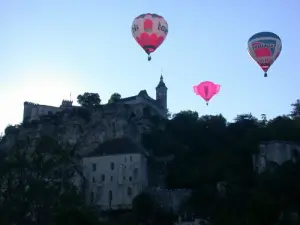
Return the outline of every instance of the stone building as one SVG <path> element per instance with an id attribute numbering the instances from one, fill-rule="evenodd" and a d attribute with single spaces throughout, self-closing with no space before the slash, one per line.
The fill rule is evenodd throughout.
<path id="1" fill-rule="evenodd" d="M 166 116 L 167 112 L 167 88 L 164 82 L 162 74 L 159 83 L 156 88 L 156 100 L 149 96 L 146 90 L 141 90 L 137 95 L 129 97 L 123 98 L 115 103 L 122 105 L 127 104 L 135 107 L 138 114 L 142 112 L 142 108 L 146 105 L 155 111 L 158 115 L 162 116 Z M 73 101 L 63 100 L 61 106 L 57 107 L 37 104 L 30 102 L 24 102 L 23 120 L 38 120 L 40 116 L 50 114 L 54 114 L 68 108 L 77 107 L 72 105 Z M 108 106 L 112 104 L 107 104 L 103 106 Z"/>
<path id="2" fill-rule="evenodd" d="M 262 142 L 260 145 L 260 150 L 258 154 L 252 156 L 253 162 L 254 171 L 258 172 L 256 173 L 261 173 L 268 169 L 272 170 L 286 162 L 290 160 L 295 161 L 299 155 L 300 153 L 300 147 L 298 144 L 290 142 L 282 141 L 272 141 L 268 142 Z"/>
<path id="3" fill-rule="evenodd" d="M 166 118 L 168 110 L 167 107 L 167 88 L 161 74 L 159 82 L 156 88 L 156 98 L 154 99 L 148 95 L 147 90 L 142 90 L 136 95 L 129 97 L 123 98 L 113 103 L 105 104 L 91 112 L 91 121 L 85 122 L 81 117 L 75 117 L 69 119 L 68 115 L 81 108 L 72 105 L 72 101 L 64 100 L 59 107 L 35 104 L 30 102 L 24 102 L 24 108 L 23 121 L 43 120 L 41 116 L 55 114 L 68 109 L 66 113 L 62 113 L 61 121 L 57 124 L 44 122 L 38 123 L 38 129 L 32 129 L 22 130 L 18 138 L 23 137 L 48 135 L 53 136 L 62 142 L 76 145 L 79 150 L 79 154 L 82 158 L 82 165 L 81 169 L 86 185 L 86 198 L 87 202 L 95 204 L 104 210 L 111 209 L 120 209 L 131 208 L 134 197 L 143 191 L 148 187 L 148 154 L 143 148 L 140 143 L 141 134 L 149 128 L 151 122 L 146 115 L 155 116 Z M 168 201 L 171 195 L 167 193 Z M 160 179 L 156 179 L 158 185 Z"/>
<path id="4" fill-rule="evenodd" d="M 132 202 L 135 196 L 142 192 L 148 185 L 147 158 L 147 153 L 140 144 L 129 138 L 117 138 L 102 144 L 94 151 L 87 156 L 83 158 L 83 172 L 87 182 L 86 191 L 86 198 L 88 203 L 93 203 L 103 210 L 112 209 L 128 209 L 132 207 Z"/>

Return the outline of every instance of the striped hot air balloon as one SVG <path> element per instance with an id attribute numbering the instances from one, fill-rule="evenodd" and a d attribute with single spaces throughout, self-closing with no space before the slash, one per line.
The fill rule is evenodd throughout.
<path id="1" fill-rule="evenodd" d="M 267 72 L 272 64 L 273 64 L 280 54 L 280 53 L 282 49 L 282 44 L 281 40 L 279 36 L 271 32 L 262 32 L 255 34 L 249 39 L 248 44 L 248 51 L 251 57 L 255 60 L 265 73 L 264 76 L 267 77 Z"/>

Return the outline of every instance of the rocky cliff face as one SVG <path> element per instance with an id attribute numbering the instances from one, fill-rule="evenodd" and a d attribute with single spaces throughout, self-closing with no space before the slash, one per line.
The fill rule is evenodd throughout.
<path id="1" fill-rule="evenodd" d="M 37 140 L 42 136 L 51 136 L 63 143 L 69 143 L 73 145 L 77 145 L 79 155 L 84 155 L 89 153 L 95 149 L 101 143 L 114 138 L 126 136 L 138 141 L 140 140 L 141 133 L 147 130 L 152 124 L 151 119 L 153 116 L 151 108 L 141 105 L 135 105 L 135 106 L 124 104 L 111 104 L 104 106 L 92 109 L 87 109 L 80 107 L 73 108 L 62 111 L 53 115 L 42 116 L 38 121 L 24 122 L 19 125 L 7 127 L 5 131 L 5 135 L 0 142 L 0 151 L 7 151 L 19 140 L 29 140 L 34 145 L 35 140 Z M 137 107 L 141 113 L 137 114 Z"/>

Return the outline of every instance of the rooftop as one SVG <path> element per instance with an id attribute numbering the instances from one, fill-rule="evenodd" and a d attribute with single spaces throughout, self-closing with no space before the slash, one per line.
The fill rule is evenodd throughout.
<path id="1" fill-rule="evenodd" d="M 145 154 L 146 152 L 144 148 L 138 143 L 129 138 L 125 137 L 121 137 L 123 138 L 118 138 L 108 141 L 105 142 L 99 145 L 98 148 L 86 156 L 84 157 L 91 157 L 109 155 L 128 154 L 132 153 L 136 153 Z"/>

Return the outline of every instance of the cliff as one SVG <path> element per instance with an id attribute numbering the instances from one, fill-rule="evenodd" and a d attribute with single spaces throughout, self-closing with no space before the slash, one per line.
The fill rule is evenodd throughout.
<path id="1" fill-rule="evenodd" d="M 149 129 L 152 125 L 153 118 L 156 116 L 154 111 L 149 107 L 142 104 L 131 105 L 125 104 L 107 104 L 92 109 L 88 109 L 80 107 L 69 108 L 51 115 L 44 115 L 39 118 L 39 120 L 25 121 L 19 125 L 6 127 L 5 134 L 0 143 L 0 151 L 7 152 L 17 141 L 24 140 L 29 140 L 32 145 L 42 136 L 50 136 L 62 143 L 68 143 L 77 146 L 78 154 L 82 156 L 89 153 L 98 147 L 98 145 L 113 138 L 124 137 L 128 137 L 140 142 L 141 134 Z"/>

